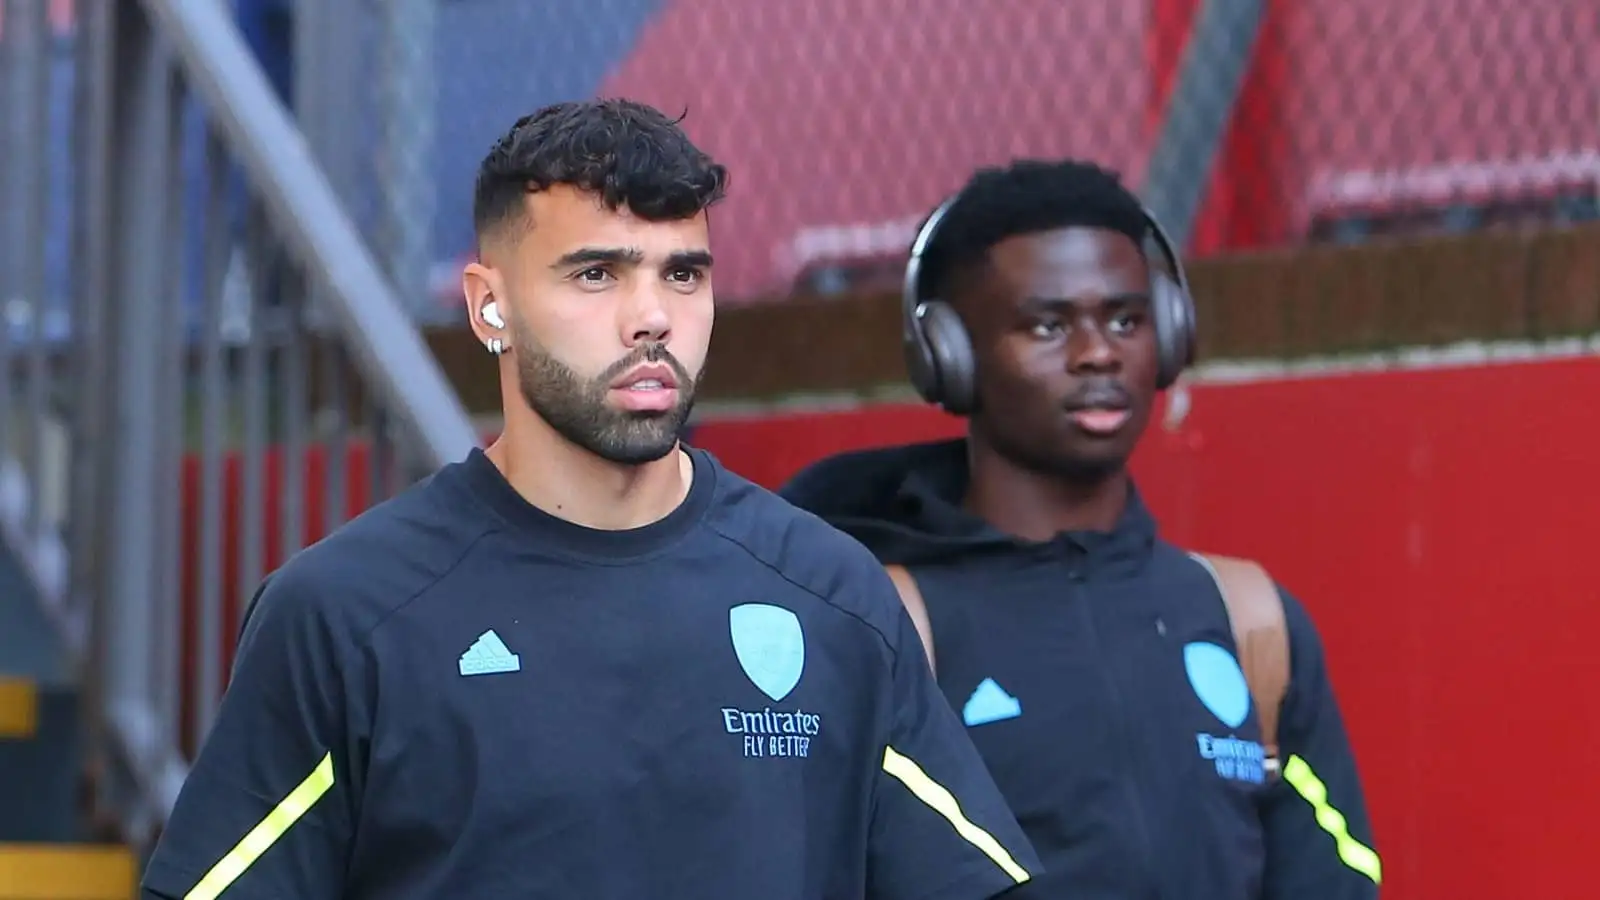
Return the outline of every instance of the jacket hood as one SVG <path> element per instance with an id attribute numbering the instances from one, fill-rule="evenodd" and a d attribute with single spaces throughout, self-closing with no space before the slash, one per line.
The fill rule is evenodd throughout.
<path id="1" fill-rule="evenodd" d="M 968 482 L 967 444 L 964 439 L 850 452 L 823 459 L 798 473 L 778 493 L 790 503 L 814 514 L 861 542 L 884 563 L 908 565 L 980 554 L 1013 552 L 1025 543 L 998 530 L 960 507 Z M 1135 490 L 1131 490 L 1128 504 L 1114 534 L 1076 534 L 1071 537 L 1087 551 L 1131 558 L 1147 554 L 1156 537 L 1156 525 Z"/>
<path id="2" fill-rule="evenodd" d="M 852 452 L 826 458 L 800 472 L 779 493 L 791 503 L 814 514 L 863 543 L 887 564 L 908 564 L 934 558 L 949 558 L 952 554 L 1015 547 L 1013 540 L 959 507 L 967 482 L 966 441 L 955 440 Z"/>

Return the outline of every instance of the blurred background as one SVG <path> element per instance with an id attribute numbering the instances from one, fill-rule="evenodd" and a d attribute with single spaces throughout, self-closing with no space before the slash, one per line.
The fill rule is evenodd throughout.
<path id="1" fill-rule="evenodd" d="M 1120 169 L 1188 250 L 1200 314 L 1202 358 L 1144 442 L 1135 470 L 1171 541 L 1259 559 L 1313 608 L 1366 782 L 1391 899 L 1588 898 L 1600 894 L 1587 862 L 1600 831 L 1588 812 L 1599 799 L 1599 591 L 1590 567 L 1600 436 L 1600 78 L 1600 3 L 1576 0 L 626 0 L 0 0 L 0 900 L 125 898 L 226 682 L 240 611 L 263 575 L 290 553 L 497 430 L 494 366 L 466 331 L 456 276 L 471 249 L 470 188 L 477 161 L 514 118 L 552 100 L 621 94 L 687 114 L 687 130 L 733 170 L 732 195 L 714 217 L 721 311 L 693 441 L 769 487 L 827 452 L 960 433 L 963 423 L 911 402 L 899 356 L 896 277 L 916 222 L 975 167 L 1021 156 L 1079 156 Z"/>

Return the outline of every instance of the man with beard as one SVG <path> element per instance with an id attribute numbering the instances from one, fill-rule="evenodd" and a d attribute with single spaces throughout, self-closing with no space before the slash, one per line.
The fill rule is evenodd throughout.
<path id="1" fill-rule="evenodd" d="M 1356 769 L 1313 623 L 1305 610 L 1252 565 L 1192 556 L 1160 539 L 1126 468 L 1161 390 L 1189 363 L 1193 312 L 1170 244 L 1151 261 L 1146 242 L 1162 243 L 1155 222 L 1114 174 L 1082 162 L 1023 161 L 981 172 L 923 228 L 908 271 L 904 301 L 909 368 L 924 398 L 970 417 L 964 440 L 852 453 L 821 462 L 795 478 L 782 494 L 860 539 L 892 569 L 924 637 L 942 689 L 963 720 L 1046 868 L 1018 897 L 1125 900 L 1370 900 L 1381 878 Z M 1238 640 L 1232 610 L 1271 613 Z M 1241 571 L 1253 574 L 1254 593 L 1229 580 Z"/>
<path id="2" fill-rule="evenodd" d="M 472 329 L 498 360 L 505 421 L 503 436 L 296 556 L 264 584 L 244 634 L 232 683 L 151 861 L 144 890 L 161 898 L 584 898 L 980 900 L 1027 881 L 1036 862 L 930 673 L 921 645 L 889 579 L 863 547 L 679 443 L 707 350 L 714 315 L 707 211 L 724 193 L 726 173 L 658 111 L 631 102 L 599 101 L 553 105 L 516 123 L 482 162 L 474 199 L 480 258 L 463 275 Z"/>

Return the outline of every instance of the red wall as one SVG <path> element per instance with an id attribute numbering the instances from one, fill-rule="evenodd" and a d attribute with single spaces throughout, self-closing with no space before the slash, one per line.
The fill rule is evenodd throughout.
<path id="1" fill-rule="evenodd" d="M 1600 393 L 1600 361 L 1582 361 L 1348 376 L 1194 389 L 1194 408 L 1178 433 L 1152 432 L 1134 468 L 1169 537 L 1179 543 L 1260 558 L 1311 607 L 1319 623 L 1368 790 L 1391 900 L 1588 897 L 1600 894 L 1588 867 L 1600 830 L 1587 811 L 1600 797 L 1600 703 L 1583 691 L 1600 683 L 1593 634 L 1600 626 L 1600 593 L 1588 564 L 1598 534 L 1586 528 L 1600 499 L 1600 418 L 1590 408 Z M 703 424 L 695 439 L 734 469 L 772 485 L 825 452 L 960 433 L 960 423 L 924 407 L 882 407 L 859 412 Z"/>

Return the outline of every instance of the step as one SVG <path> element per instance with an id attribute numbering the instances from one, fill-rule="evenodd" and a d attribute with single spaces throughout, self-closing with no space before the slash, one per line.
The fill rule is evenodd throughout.
<path id="1" fill-rule="evenodd" d="M 137 889 L 137 859 L 127 848 L 105 845 L 0 843 L 0 900 L 133 900 Z"/>
<path id="2" fill-rule="evenodd" d="M 0 675 L 0 799 L 0 842 L 75 842 L 91 837 L 85 830 L 82 790 L 83 759 L 77 690 L 66 684 L 38 684 L 26 678 Z"/>
<path id="3" fill-rule="evenodd" d="M 46 685 L 68 684 L 75 680 L 65 647 L 45 612 L 45 608 L 23 566 L 9 546 L 0 540 L 0 675 L 21 676 Z"/>
<path id="4" fill-rule="evenodd" d="M 38 728 L 38 692 L 33 679 L 13 676 L 0 675 L 0 740 L 20 741 L 35 738 Z"/>
<path id="5" fill-rule="evenodd" d="M 0 842 L 77 842 L 93 839 L 84 826 L 82 796 L 83 753 L 79 695 L 65 649 L 46 616 L 25 570 L 7 545 L 0 541 Z"/>

